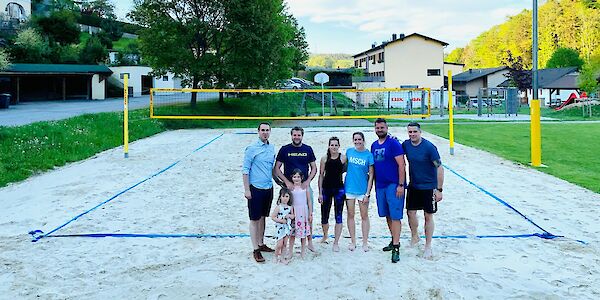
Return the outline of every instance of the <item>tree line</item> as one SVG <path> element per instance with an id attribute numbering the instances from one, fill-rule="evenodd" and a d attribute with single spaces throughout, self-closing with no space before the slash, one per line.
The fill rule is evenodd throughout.
<path id="1" fill-rule="evenodd" d="M 277 80 L 291 77 L 294 70 L 302 69 L 308 55 L 304 30 L 287 10 L 283 0 L 136 0 L 134 9 L 128 16 L 143 28 L 139 32 L 140 50 L 146 62 L 157 76 L 170 72 L 181 78 L 184 84 L 193 88 L 207 87 L 216 88 L 234 87 L 238 88 L 257 87 L 273 87 Z M 196 99 L 193 93 L 191 101 L 194 106 Z"/>
<path id="2" fill-rule="evenodd" d="M 549 0 L 538 8 L 538 68 L 548 68 L 574 66 L 581 70 L 584 79 L 588 78 L 588 82 L 580 82 L 580 86 L 588 86 L 591 91 L 597 90 L 597 82 L 593 78 L 598 78 L 600 70 L 600 4 L 595 0 Z M 469 42 L 465 47 L 455 49 L 445 57 L 445 61 L 464 63 L 466 68 L 486 68 L 506 65 L 512 68 L 514 64 L 524 69 L 532 69 L 532 10 L 524 10 L 517 15 L 509 17 L 507 21 L 499 25 L 494 26 Z"/>
<path id="3" fill-rule="evenodd" d="M 113 4 L 107 0 L 78 1 L 68 0 L 54 0 L 50 1 L 34 0 L 32 4 L 32 16 L 24 23 L 3 25 L 0 29 L 0 42 L 3 46 L 0 52 L 0 68 L 7 68 L 10 63 L 49 63 L 90 64 L 105 63 L 108 57 L 108 49 L 113 49 L 113 43 L 121 38 L 123 33 L 122 22 L 117 21 Z M 79 20 L 93 18 L 97 20 L 100 32 L 90 35 L 80 33 Z M 136 54 L 135 43 L 131 43 L 133 46 L 127 48 L 121 57 L 125 57 L 129 54 Z"/>
<path id="4" fill-rule="evenodd" d="M 321 54 L 311 53 L 308 60 L 307 65 L 309 67 L 335 68 L 350 68 L 354 66 L 354 61 L 352 56 L 347 54 Z"/>

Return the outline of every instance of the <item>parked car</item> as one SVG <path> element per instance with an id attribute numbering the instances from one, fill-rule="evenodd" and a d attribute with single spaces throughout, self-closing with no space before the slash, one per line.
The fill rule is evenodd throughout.
<path id="1" fill-rule="evenodd" d="M 296 83 L 299 83 L 302 87 L 303 88 L 307 88 L 315 84 L 312 83 L 312 82 L 302 78 L 291 77 L 293 78 L 289 79 Z"/>
<path id="2" fill-rule="evenodd" d="M 474 108 L 477 108 L 478 106 L 478 100 L 476 99 L 472 100 L 470 100 L 470 106 Z M 482 107 L 487 107 L 488 105 L 484 100 L 482 103 Z"/>
<path id="3" fill-rule="evenodd" d="M 293 81 L 290 79 L 286 80 L 284 80 L 279 82 L 277 85 L 278 88 L 283 89 L 302 89 L 302 85 Z"/>

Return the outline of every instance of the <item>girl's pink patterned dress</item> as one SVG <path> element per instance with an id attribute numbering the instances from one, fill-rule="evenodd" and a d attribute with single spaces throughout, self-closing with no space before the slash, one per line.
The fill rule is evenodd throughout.
<path id="1" fill-rule="evenodd" d="M 294 226 L 295 236 L 300 238 L 304 238 L 310 235 L 311 231 L 310 224 L 308 219 L 309 215 L 308 201 L 305 189 L 295 188 L 292 192 L 294 212 L 295 214 Z"/>

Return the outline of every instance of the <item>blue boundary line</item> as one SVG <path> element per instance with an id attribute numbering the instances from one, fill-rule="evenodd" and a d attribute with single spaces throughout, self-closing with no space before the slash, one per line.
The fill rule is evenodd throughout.
<path id="1" fill-rule="evenodd" d="M 99 238 L 111 237 L 120 238 L 246 238 L 251 237 L 247 234 L 146 234 L 124 233 L 93 233 L 91 234 L 79 234 L 57 235 L 52 235 L 46 236 L 53 238 L 76 237 Z M 491 239 L 512 238 L 516 239 L 521 238 L 529 238 L 534 237 L 551 240 L 557 238 L 562 238 L 565 236 L 557 236 L 544 233 L 533 233 L 531 234 L 494 235 L 453 235 L 433 236 L 434 239 Z M 369 239 L 391 239 L 391 236 L 370 236 Z M 322 235 L 313 235 L 314 238 L 324 237 Z M 585 242 L 577 239 L 576 241 L 583 244 L 588 244 Z M 274 236 L 267 235 L 265 237 L 274 238 Z M 421 238 L 425 238 L 425 236 L 421 236 Z"/>
<path id="2" fill-rule="evenodd" d="M 497 196 L 488 191 L 482 187 L 478 185 L 461 175 L 457 172 L 448 166 L 444 164 L 443 166 L 457 176 L 475 187 L 487 195 L 491 197 L 500 203 L 504 205 L 512 210 L 518 214 L 530 223 L 539 229 L 543 231 L 543 233 L 548 235 L 553 236 L 553 235 L 543 228 L 537 224 L 528 217 L 519 211 L 508 203 Z"/>
<path id="3" fill-rule="evenodd" d="M 185 156 L 176 161 L 165 168 L 153 174 L 146 178 L 114 195 L 108 199 L 102 202 L 88 210 L 76 216 L 70 220 L 47 233 L 44 234 L 41 230 L 33 230 L 29 232 L 33 237 L 32 242 L 36 242 L 41 239 L 49 236 L 53 233 L 63 228 L 69 224 L 75 221 L 81 217 L 93 211 L 103 205 L 111 201 L 125 193 L 131 190 L 145 182 L 163 173 L 170 169 L 179 163 L 186 158 L 195 153 L 222 137 L 225 133 L 221 133 L 221 134 L 215 137 L 208 142 L 200 146 Z"/>
<path id="4" fill-rule="evenodd" d="M 52 234 L 84 215 L 111 201 L 121 195 L 156 176 L 157 176 L 168 170 L 189 156 L 207 146 L 224 135 L 222 132 L 221 134 L 165 168 L 130 187 L 120 192 L 108 199 L 51 231 L 45 234 L 40 230 L 35 230 L 28 232 L 33 238 L 32 243 L 46 237 L 81 237 L 100 238 L 107 237 L 130 238 L 226 238 L 249 237 L 249 234 L 146 234 L 124 233 L 102 233 L 82 234 L 52 235 Z M 457 176 L 518 214 L 534 226 L 543 231 L 542 233 L 507 235 L 459 235 L 433 236 L 434 239 L 461 239 L 476 238 L 480 239 L 497 238 L 524 238 L 537 237 L 549 240 L 562 237 L 552 234 L 540 226 L 508 203 L 460 174 L 445 164 L 442 166 L 447 169 Z M 390 236 L 369 237 L 372 238 L 392 238 Z M 247 132 L 238 132 L 234 134 L 255 134 Z M 585 241 L 575 240 L 580 243 L 587 244 Z M 322 235 L 313 235 L 313 237 L 322 237 Z"/>

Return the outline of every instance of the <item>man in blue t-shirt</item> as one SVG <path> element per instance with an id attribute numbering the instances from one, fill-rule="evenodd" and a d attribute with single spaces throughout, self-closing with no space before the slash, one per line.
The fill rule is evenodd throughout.
<path id="1" fill-rule="evenodd" d="M 443 197 L 442 193 L 443 189 L 444 173 L 439 153 L 434 145 L 429 141 L 421 137 L 421 132 L 420 123 L 412 122 L 407 125 L 409 139 L 402 143 L 408 161 L 409 167 L 410 182 L 408 186 L 406 202 L 407 212 L 412 237 L 411 240 L 411 246 L 415 246 L 419 243 L 417 210 L 423 210 L 425 221 L 425 233 L 426 239 L 423 258 L 432 259 L 431 243 L 434 230 L 434 224 L 433 215 L 437 210 L 437 202 L 441 201 Z"/>
<path id="2" fill-rule="evenodd" d="M 394 138 L 388 136 L 388 128 L 386 120 L 382 118 L 378 118 L 375 122 L 375 132 L 378 138 L 371 146 L 371 151 L 374 158 L 375 180 L 376 194 L 379 217 L 386 217 L 389 229 L 392 236 L 392 240 L 389 245 L 383 248 L 384 251 L 392 251 L 392 262 L 395 263 L 399 261 L 399 240 L 401 229 L 401 221 L 403 217 L 405 180 L 406 176 L 404 154 L 401 144 Z"/>
<path id="3" fill-rule="evenodd" d="M 296 169 L 302 170 L 304 178 L 302 185 L 302 189 L 309 189 L 310 201 L 313 202 L 312 190 L 310 187 L 310 183 L 317 173 L 316 160 L 313 149 L 309 146 L 302 143 L 304 131 L 303 128 L 297 126 L 291 129 L 291 133 L 292 143 L 283 146 L 278 152 L 274 169 L 274 178 L 280 185 L 285 186 L 291 191 L 294 187 L 291 178 L 292 172 Z M 308 237 L 308 249 L 314 252 L 315 250 L 312 243 L 312 232 Z M 309 215 L 310 226 L 312 231 L 312 211 Z M 283 164 L 283 172 L 280 170 Z"/>

